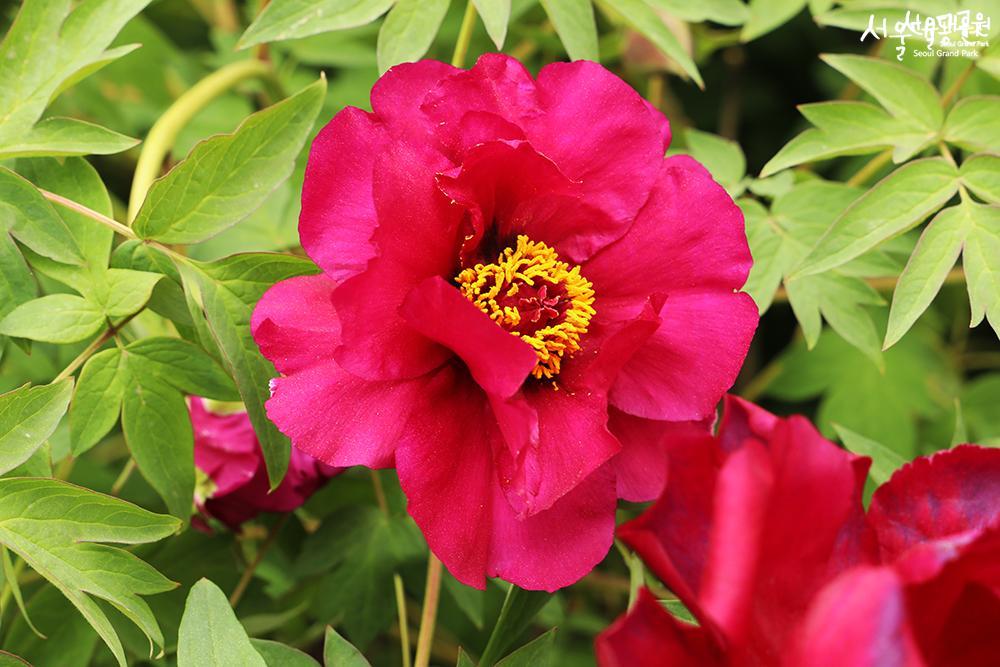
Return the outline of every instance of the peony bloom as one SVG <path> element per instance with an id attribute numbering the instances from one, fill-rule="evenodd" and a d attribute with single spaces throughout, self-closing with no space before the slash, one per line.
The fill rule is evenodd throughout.
<path id="1" fill-rule="evenodd" d="M 244 411 L 224 413 L 213 412 L 202 398 L 192 397 L 189 404 L 194 434 L 194 459 L 201 479 L 195 501 L 199 511 L 220 521 L 236 531 L 242 523 L 264 512 L 289 512 L 299 507 L 337 471 L 293 447 L 287 473 L 281 484 L 271 493 L 261 451 L 248 416 Z"/>
<path id="2" fill-rule="evenodd" d="M 324 273 L 283 281 L 264 295 L 253 316 L 254 339 L 283 376 L 274 381 L 267 414 L 297 447 L 334 466 L 396 467 L 410 512 L 434 552 L 460 581 L 483 588 L 486 576 L 499 576 L 525 588 L 554 590 L 580 579 L 604 556 L 612 543 L 617 496 L 638 500 L 655 498 L 663 478 L 661 439 L 666 431 L 698 428 L 736 377 L 759 317 L 751 298 L 739 292 L 751 264 L 740 211 L 704 168 L 688 157 L 663 158 L 670 134 L 666 119 L 616 76 L 590 61 L 548 65 L 534 78 L 513 58 L 486 54 L 468 71 L 427 60 L 388 71 L 372 88 L 372 112 L 345 108 L 322 130 L 312 145 L 305 178 L 299 230 L 303 247 Z"/>
<path id="3" fill-rule="evenodd" d="M 1000 627 L 1000 450 L 963 446 L 909 463 L 876 491 L 866 517 L 861 496 L 869 462 L 829 443 L 802 417 L 780 419 L 741 399 L 729 398 L 718 435 L 677 438 L 668 444 L 668 480 L 661 498 L 641 517 L 622 526 L 619 534 L 691 611 L 699 625 L 688 624 L 667 613 L 648 591 L 643 590 L 635 606 L 597 639 L 598 660 L 603 667 L 658 665 L 835 667 L 995 665 L 1000 649 L 996 628 Z"/>

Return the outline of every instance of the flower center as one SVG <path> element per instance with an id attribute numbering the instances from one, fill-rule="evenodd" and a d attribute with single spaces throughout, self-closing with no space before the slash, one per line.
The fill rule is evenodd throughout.
<path id="1" fill-rule="evenodd" d="M 581 275 L 579 266 L 572 266 L 560 260 L 557 253 L 545 243 L 532 241 L 526 236 L 520 235 L 515 246 L 504 249 L 495 263 L 479 264 L 461 271 L 455 278 L 463 295 L 499 325 L 534 348 L 539 360 L 531 374 L 537 378 L 551 378 L 559 373 L 563 358 L 581 349 L 579 342 L 595 312 L 593 307 L 594 295 L 593 284 Z"/>

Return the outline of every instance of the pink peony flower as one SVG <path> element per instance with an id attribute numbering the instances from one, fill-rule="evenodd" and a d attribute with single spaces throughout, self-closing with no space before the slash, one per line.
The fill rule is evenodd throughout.
<path id="1" fill-rule="evenodd" d="M 690 625 L 669 614 L 647 590 L 642 592 L 635 606 L 597 639 L 598 662 L 605 667 L 657 665 L 747 665 L 799 667 L 863 667 L 917 665 L 989 665 L 1000 653 L 1000 502 L 1000 450 L 966 445 L 909 463 L 876 491 L 866 517 L 861 501 L 869 460 L 844 451 L 825 439 L 802 417 L 780 419 L 753 405 L 730 396 L 718 435 L 677 438 L 668 444 L 668 479 L 662 497 L 645 514 L 621 527 L 619 534 L 690 610 L 700 625 Z"/>
<path id="2" fill-rule="evenodd" d="M 334 466 L 396 467 L 410 512 L 434 552 L 460 581 L 483 588 L 486 576 L 499 576 L 525 588 L 554 590 L 580 579 L 605 555 L 613 539 L 616 498 L 652 499 L 663 480 L 661 440 L 667 431 L 692 429 L 713 415 L 715 405 L 738 373 L 759 316 L 750 297 L 739 292 L 751 264 L 740 211 L 704 168 L 686 156 L 663 158 L 670 134 L 666 119 L 616 76 L 590 61 L 548 65 L 534 78 L 513 58 L 486 54 L 468 71 L 429 61 L 394 67 L 372 89 L 372 113 L 345 108 L 321 131 L 312 146 L 305 178 L 300 225 L 302 245 L 324 274 L 279 282 L 258 304 L 252 322 L 256 342 L 280 372 L 267 407 L 269 416 L 297 447 Z"/>
<path id="3" fill-rule="evenodd" d="M 339 471 L 292 447 L 287 473 L 281 484 L 273 492 L 269 492 L 269 483 L 261 450 L 246 411 L 222 414 L 211 411 L 202 399 L 192 396 L 189 405 L 194 433 L 194 455 L 196 467 L 207 479 L 202 482 L 195 500 L 199 510 L 237 531 L 241 524 L 264 512 L 289 512 L 299 507 L 331 477 Z"/>

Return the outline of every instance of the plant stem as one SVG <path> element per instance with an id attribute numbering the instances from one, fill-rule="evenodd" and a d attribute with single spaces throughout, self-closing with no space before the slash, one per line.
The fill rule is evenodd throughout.
<path id="1" fill-rule="evenodd" d="M 468 0 L 451 62 L 452 66 L 457 67 L 462 67 L 470 44 L 472 34 L 475 24 L 477 14 L 473 0 Z"/>
<path id="2" fill-rule="evenodd" d="M 849 186 L 858 186 L 863 184 L 891 160 L 893 152 L 891 148 L 886 150 L 874 157 L 857 172 L 845 182 Z"/>
<path id="3" fill-rule="evenodd" d="M 947 107 L 954 98 L 955 98 L 974 70 L 975 62 L 970 62 L 966 68 L 962 72 L 956 80 L 943 95 L 941 99 L 941 107 Z"/>
<path id="4" fill-rule="evenodd" d="M 285 513 L 273 524 L 265 540 L 260 546 L 254 559 L 247 567 L 244 571 L 240 579 L 229 598 L 230 606 L 235 609 L 246 590 L 257 568 L 263 560 L 269 550 L 276 540 L 281 530 L 287 521 L 290 514 Z"/>
<path id="5" fill-rule="evenodd" d="M 428 667 L 433 639 L 441 584 L 442 563 L 433 553 L 429 553 L 426 585 L 415 659 L 414 667 Z"/>
<path id="6" fill-rule="evenodd" d="M 410 667 L 411 663 L 409 629 L 407 621 L 405 592 L 402 579 L 398 572 L 394 572 L 393 576 L 401 647 L 402 667 Z M 381 478 L 377 470 L 369 469 L 372 481 L 374 493 L 378 506 L 386 518 L 390 518 L 390 511 Z"/>
<path id="7" fill-rule="evenodd" d="M 38 188 L 39 192 L 47 199 L 52 202 L 86 216 L 109 227 L 119 234 L 129 239 L 138 239 L 137 235 L 127 226 L 115 220 L 89 208 L 79 203 L 43 189 Z"/>
<path id="8" fill-rule="evenodd" d="M 518 638 L 529 626 L 531 621 L 537 613 L 551 598 L 551 594 L 541 591 L 527 591 L 511 584 L 501 609 L 499 617 L 481 657 L 479 667 L 492 667 L 505 653 L 511 642 Z"/>
<path id="9" fill-rule="evenodd" d="M 623 559 L 629 571 L 629 582 L 628 609 L 632 608 L 635 602 L 639 589 L 643 582 L 644 578 L 644 574 L 642 562 L 622 543 L 616 539 L 615 544 Z"/>
<path id="10" fill-rule="evenodd" d="M 131 456 L 114 482 L 110 490 L 110 495 L 114 496 L 118 496 L 127 481 L 136 468 L 136 462 Z"/>
<path id="11" fill-rule="evenodd" d="M 211 101 L 246 79 L 273 77 L 273 71 L 269 63 L 254 58 L 231 63 L 212 73 L 200 81 L 178 98 L 155 123 L 149 132 L 139 157 L 132 183 L 128 209 L 129 224 L 134 220 L 151 185 L 158 176 L 164 161 L 182 128 L 202 109 Z"/>

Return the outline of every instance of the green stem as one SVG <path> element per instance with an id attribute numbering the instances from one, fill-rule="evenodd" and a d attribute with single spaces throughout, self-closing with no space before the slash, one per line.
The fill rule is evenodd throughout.
<path id="1" fill-rule="evenodd" d="M 269 550 L 276 540 L 282 528 L 289 518 L 290 514 L 286 513 L 281 516 L 272 526 L 265 540 L 260 546 L 254 559 L 247 567 L 244 571 L 240 579 L 229 598 L 230 606 L 235 609 L 250 583 L 257 568 L 263 560 Z"/>
<path id="2" fill-rule="evenodd" d="M 128 462 L 126 463 L 121 472 L 114 482 L 110 490 L 110 495 L 114 496 L 118 496 L 125 485 L 136 468 L 136 463 L 134 458 L 129 458 Z"/>
<path id="3" fill-rule="evenodd" d="M 637 597 L 638 591 L 644 580 L 644 572 L 643 565 L 640 559 L 623 544 L 616 539 L 615 545 L 621 555 L 630 574 L 629 581 L 629 585 L 628 608 L 631 609 L 634 604 Z"/>
<path id="4" fill-rule="evenodd" d="M 411 663 L 409 629 L 407 621 L 405 592 L 402 579 L 398 573 L 394 573 L 393 577 L 398 619 L 402 660 L 402 667 L 410 667 Z M 386 518 L 390 518 L 390 511 L 381 478 L 377 470 L 369 469 L 375 497 L 380 510 Z"/>
<path id="5" fill-rule="evenodd" d="M 481 657 L 478 667 L 492 667 L 504 655 L 510 644 L 525 631 L 536 614 L 551 599 L 551 594 L 541 591 L 527 591 L 511 584 L 503 604 L 499 617 Z"/>
<path id="6" fill-rule="evenodd" d="M 89 208 L 79 203 L 43 189 L 38 188 L 39 192 L 47 199 L 52 202 L 86 216 L 109 227 L 119 234 L 129 239 L 138 239 L 137 235 L 127 226 L 111 218 Z"/>
<path id="7" fill-rule="evenodd" d="M 476 20 L 477 14 L 473 0 L 468 0 L 451 62 L 452 66 L 457 67 L 462 67 L 467 54 Z"/>
<path id="8" fill-rule="evenodd" d="M 133 221 L 150 187 L 159 174 L 163 163 L 182 128 L 202 109 L 211 101 L 243 81 L 252 78 L 268 79 L 274 75 L 269 63 L 254 58 L 231 63 L 212 73 L 200 81 L 178 98 L 156 122 L 150 130 L 140 154 L 133 179 L 128 208 L 128 221 Z"/>
<path id="9" fill-rule="evenodd" d="M 416 654 L 414 667 L 428 667 L 433 640 L 440 592 L 442 568 L 442 563 L 433 553 L 429 553 L 427 576 L 420 628 L 418 634 Z"/>
<path id="10" fill-rule="evenodd" d="M 941 105 L 943 108 L 948 106 L 953 99 L 955 98 L 974 70 L 975 66 L 975 62 L 971 62 L 962 72 L 956 80 L 943 95 L 941 99 Z"/>
<path id="11" fill-rule="evenodd" d="M 892 149 L 887 149 L 873 158 L 851 177 L 845 182 L 849 186 L 858 186 L 863 184 L 892 159 Z"/>

